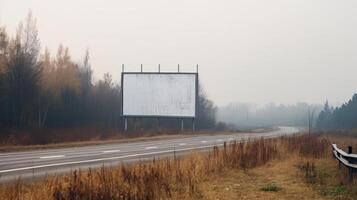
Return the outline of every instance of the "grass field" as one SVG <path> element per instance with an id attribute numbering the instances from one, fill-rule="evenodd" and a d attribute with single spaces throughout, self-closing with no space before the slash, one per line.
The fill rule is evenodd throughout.
<path id="1" fill-rule="evenodd" d="M 332 135 L 309 135 L 305 134 L 274 139 L 250 141 L 245 143 L 232 142 L 224 147 L 214 149 L 208 153 L 193 152 L 186 156 L 140 163 L 123 165 L 111 168 L 91 169 L 87 171 L 75 171 L 65 176 L 53 176 L 31 183 L 25 183 L 20 180 L 12 184 L 0 186 L 0 199 L 82 199 L 213 199 L 357 199 L 357 188 L 355 183 L 348 183 L 345 170 L 338 170 L 337 162 L 332 158 L 330 145 L 332 141 L 342 146 L 351 143 L 357 144 L 357 139 L 350 136 L 345 138 Z"/>

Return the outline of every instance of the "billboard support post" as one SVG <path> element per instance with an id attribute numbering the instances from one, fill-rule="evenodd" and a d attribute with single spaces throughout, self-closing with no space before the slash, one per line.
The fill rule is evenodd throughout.
<path id="1" fill-rule="evenodd" d="M 196 119 L 192 118 L 192 131 L 195 132 L 195 120 Z"/>
<path id="2" fill-rule="evenodd" d="M 124 131 L 127 131 L 128 127 L 127 120 L 126 116 L 124 119 Z"/>
<path id="3" fill-rule="evenodd" d="M 134 120 L 134 131 L 136 131 L 136 119 L 135 116 L 133 122 Z"/>
<path id="4" fill-rule="evenodd" d="M 199 113 L 199 97 L 200 99 L 199 94 L 200 90 L 199 89 L 199 85 L 198 68 L 198 63 L 196 66 L 196 87 L 195 96 L 196 94 L 195 101 L 195 118 L 193 118 L 194 122 L 194 131 L 198 130 L 200 128 L 198 127 L 199 125 L 198 117 Z"/>
<path id="5" fill-rule="evenodd" d="M 158 116 L 157 121 L 157 126 L 159 130 L 160 128 L 160 118 Z"/>
<path id="6" fill-rule="evenodd" d="M 185 120 L 181 119 L 181 132 L 183 132 L 184 128 L 184 121 Z"/>

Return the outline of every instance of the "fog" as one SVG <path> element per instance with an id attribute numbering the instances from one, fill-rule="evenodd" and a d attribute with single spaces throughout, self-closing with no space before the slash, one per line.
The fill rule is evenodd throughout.
<path id="1" fill-rule="evenodd" d="M 5 25 L 10 33 L 14 34 L 19 21 L 25 18 L 30 9 L 37 20 L 41 44 L 46 45 L 54 55 L 60 42 L 70 48 L 71 53 L 75 59 L 82 60 L 86 47 L 90 50 L 92 66 L 97 78 L 102 77 L 105 72 L 111 73 L 115 81 L 119 81 L 122 63 L 126 64 L 128 70 L 138 70 L 140 64 L 144 64 L 144 70 L 155 68 L 160 62 L 162 70 L 175 70 L 179 62 L 184 70 L 195 70 L 195 64 L 199 64 L 200 79 L 209 97 L 216 105 L 223 106 L 233 102 L 250 102 L 260 106 L 270 102 L 289 104 L 300 102 L 322 104 L 327 98 L 332 105 L 338 105 L 346 101 L 356 90 L 357 58 L 355 49 L 357 45 L 357 2 L 352 0 L 339 1 L 335 0 L 290 0 L 273 0 L 269 1 L 261 0 L 250 1 L 227 0 L 223 1 L 191 0 L 169 1 L 161 0 L 143 1 L 98 1 L 80 1 L 0 0 L 0 24 Z"/>
<path id="2" fill-rule="evenodd" d="M 261 106 L 258 107 L 256 104 L 248 103 L 232 103 L 226 106 L 220 107 L 217 114 L 217 118 L 219 121 L 223 121 L 227 123 L 234 128 L 245 129 L 260 127 L 277 126 L 290 126 L 307 127 L 309 122 L 308 117 L 310 114 L 313 124 L 322 109 L 323 106 L 318 104 L 310 105 L 312 104 L 300 103 L 302 102 L 291 105 L 279 105 L 272 103 Z"/>

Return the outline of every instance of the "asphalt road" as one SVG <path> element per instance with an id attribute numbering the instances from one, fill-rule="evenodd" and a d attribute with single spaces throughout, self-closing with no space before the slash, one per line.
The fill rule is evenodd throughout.
<path id="1" fill-rule="evenodd" d="M 176 139 L 170 139 L 150 141 L 100 145 L 80 147 L 40 150 L 19 152 L 5 153 L 0 153 L 0 183 L 12 181 L 19 177 L 23 179 L 33 179 L 42 177 L 48 174 L 59 174 L 69 172 L 76 169 L 88 169 L 88 167 L 110 166 L 119 164 L 123 162 L 131 162 L 148 159 L 156 157 L 172 156 L 174 153 L 179 154 L 200 150 L 206 150 L 216 145 L 221 146 L 225 141 L 229 142 L 234 140 L 238 141 L 263 137 L 268 138 L 297 133 L 300 129 L 293 127 L 279 127 L 279 129 L 273 131 L 257 133 L 245 133 L 195 136 Z"/>

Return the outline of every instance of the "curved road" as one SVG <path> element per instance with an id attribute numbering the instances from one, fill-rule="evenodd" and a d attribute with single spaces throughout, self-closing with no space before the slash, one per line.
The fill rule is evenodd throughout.
<path id="1" fill-rule="evenodd" d="M 108 166 L 116 165 L 123 162 L 130 162 L 149 159 L 156 157 L 172 156 L 174 152 L 178 154 L 186 153 L 195 150 L 206 150 L 214 146 L 222 146 L 225 141 L 229 142 L 235 140 L 239 141 L 263 137 L 264 138 L 269 138 L 298 133 L 300 129 L 293 127 L 279 127 L 279 129 L 273 131 L 257 133 L 240 133 L 232 134 L 210 135 L 195 136 L 175 139 L 169 139 L 139 142 L 100 145 L 68 148 L 39 150 L 22 152 L 0 153 L 0 182 L 6 182 L 14 180 L 19 177 L 26 179 L 31 179 L 41 177 L 47 174 L 58 174 L 68 172 L 79 168 L 86 169 L 89 167 L 98 167 L 103 165 Z"/>

